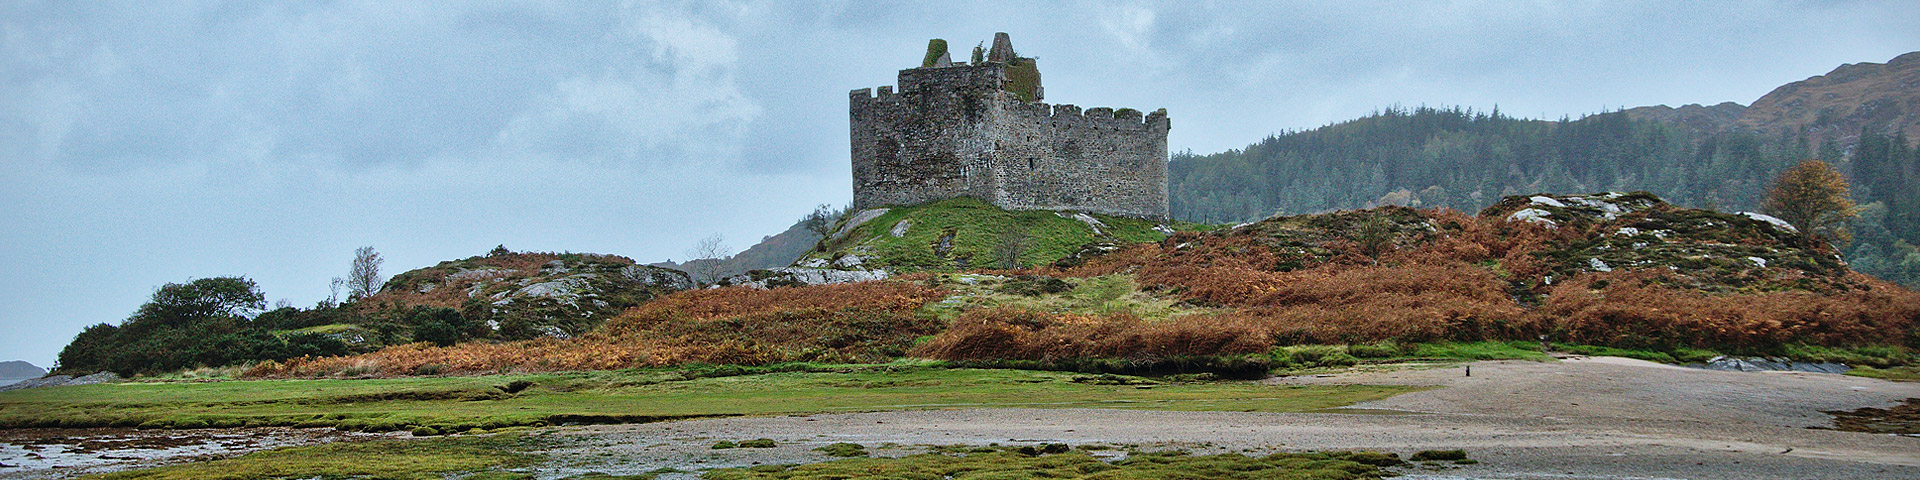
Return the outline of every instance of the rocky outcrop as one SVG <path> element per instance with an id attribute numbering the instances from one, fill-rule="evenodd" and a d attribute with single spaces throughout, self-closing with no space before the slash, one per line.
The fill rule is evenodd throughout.
<path id="1" fill-rule="evenodd" d="M 1841 374 L 1851 370 L 1851 366 L 1835 362 L 1806 362 L 1780 358 L 1756 357 L 1739 357 L 1717 356 L 1702 364 L 1688 365 L 1697 368 L 1712 370 L 1753 372 L 1774 371 L 1792 371 Z"/>
<path id="2" fill-rule="evenodd" d="M 746 286 L 762 289 L 778 287 L 820 285 L 848 283 L 886 279 L 889 275 L 885 270 L 847 270 L 813 267 L 797 266 L 753 271 L 728 278 L 719 283 L 720 286 Z"/>
<path id="3" fill-rule="evenodd" d="M 1483 232 L 1463 232 L 1464 223 L 1430 211 L 1393 206 L 1319 214 L 1275 217 L 1212 233 L 1256 242 L 1275 254 L 1275 270 L 1295 270 L 1337 261 L 1344 255 L 1376 256 L 1380 253 L 1412 249 L 1437 241 L 1491 235 L 1522 245 L 1528 260 L 1529 277 L 1509 279 L 1525 287 L 1544 286 L 1583 274 L 1629 270 L 1666 270 L 1680 287 L 1715 292 L 1788 290 L 1843 291 L 1861 287 L 1831 246 L 1809 242 L 1778 219 L 1755 213 L 1733 213 L 1678 207 L 1646 192 L 1611 192 L 1579 195 L 1538 194 L 1509 196 L 1478 213 Z M 1177 236 L 1163 243 L 1177 253 L 1189 248 L 1189 238 Z M 1489 266 L 1506 275 L 1505 266 Z"/>
<path id="4" fill-rule="evenodd" d="M 25 389 L 49 387 L 85 385 L 107 383 L 115 383 L 121 381 L 121 377 L 112 372 L 100 372 L 94 374 L 82 376 L 77 378 L 67 375 L 56 375 L 22 381 L 11 385 L 0 386 L 0 392 Z"/>
<path id="5" fill-rule="evenodd" d="M 404 307 L 419 306 L 454 308 L 470 313 L 481 309 L 493 328 L 511 330 L 509 337 L 556 336 L 553 332 L 583 332 L 624 310 L 664 294 L 697 287 L 687 273 L 660 267 L 639 265 L 624 257 L 596 254 L 502 253 L 447 262 L 397 275 L 371 300 L 373 305 L 396 304 Z"/>
<path id="6" fill-rule="evenodd" d="M 1845 282 L 1846 266 L 1828 246 L 1810 243 L 1780 219 L 1757 213 L 1730 213 L 1674 206 L 1647 192 L 1586 194 L 1509 196 L 1479 213 L 1484 218 L 1500 218 L 1510 222 L 1526 222 L 1568 232 L 1539 253 L 1552 262 L 1557 276 L 1625 269 L 1668 269 L 1695 288 L 1717 292 L 1765 286 L 1821 290 Z"/>

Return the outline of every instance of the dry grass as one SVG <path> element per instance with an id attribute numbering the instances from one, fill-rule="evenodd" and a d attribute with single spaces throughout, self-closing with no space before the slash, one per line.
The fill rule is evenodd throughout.
<path id="1" fill-rule="evenodd" d="M 1920 314 L 1920 293 L 1855 274 L 1830 278 L 1815 270 L 1773 269 L 1771 274 L 1811 276 L 1834 289 L 1711 293 L 1690 287 L 1685 276 L 1659 268 L 1567 275 L 1565 266 L 1550 265 L 1552 251 L 1597 235 L 1593 226 L 1567 225 L 1554 229 L 1443 210 L 1412 211 L 1394 210 L 1391 238 L 1353 239 L 1349 228 L 1283 238 L 1324 219 L 1291 220 L 1221 233 L 1179 233 L 1160 243 L 1133 245 L 1069 268 L 1047 267 L 1008 272 L 1072 277 L 1129 276 L 1146 292 L 1204 311 L 1162 319 L 1141 318 L 1130 311 L 1057 309 L 1045 297 L 1006 306 L 963 309 L 946 325 L 922 308 L 949 294 L 926 274 L 882 282 L 761 290 L 734 288 L 680 292 L 631 309 L 583 338 L 448 347 L 402 346 L 356 357 L 297 360 L 260 366 L 248 373 L 257 376 L 388 375 L 435 373 L 608 369 L 693 363 L 762 364 L 787 361 L 881 361 L 908 355 L 945 360 L 1057 362 L 1074 359 L 1146 360 L 1259 353 L 1282 345 L 1530 340 L 1544 334 L 1563 342 L 1634 349 L 1704 348 L 1730 352 L 1774 352 L 1799 344 L 1842 347 L 1897 344 L 1911 337 Z M 1369 219 L 1350 213 L 1335 219 L 1355 224 Z M 916 337 L 933 336 L 914 349 Z"/>
<path id="2" fill-rule="evenodd" d="M 1125 314 L 1102 316 L 1044 313 L 1012 308 L 995 308 L 968 312 L 955 320 L 950 328 L 913 351 L 914 356 L 951 360 L 1029 360 L 1046 362 L 1082 358 L 1121 358 L 1226 355 L 1265 352 L 1272 344 L 1259 326 L 1243 320 L 1213 316 L 1188 316 L 1176 321 L 1147 321 Z"/>
<path id="3" fill-rule="evenodd" d="M 1774 351 L 1786 345 L 1797 343 L 1831 346 L 1861 346 L 1897 342 L 1920 316 L 1920 294 L 1879 280 L 1860 278 L 1869 289 L 1825 294 L 1796 291 L 1737 295 L 1711 295 L 1667 286 L 1665 272 L 1645 271 L 1584 275 L 1556 286 L 1535 316 L 1551 320 L 1557 334 L 1570 342 L 1631 348 L 1713 347 L 1742 351 Z"/>
<path id="4" fill-rule="evenodd" d="M 612 320 L 591 335 L 569 340 L 547 339 L 499 343 L 476 342 L 441 348 L 422 343 L 397 346 L 358 356 L 293 359 L 283 363 L 269 362 L 253 367 L 246 377 L 382 376 L 617 369 L 699 363 L 756 365 L 788 361 L 861 362 L 883 361 L 903 355 L 915 338 L 940 331 L 939 321 L 914 310 L 944 295 L 942 291 L 902 282 L 867 282 L 862 283 L 760 290 L 741 287 L 680 292 L 633 309 Z"/>
<path id="5" fill-rule="evenodd" d="M 1386 340 L 1411 341 L 1530 340 L 1543 333 L 1569 342 L 1627 348 L 1713 348 L 1731 351 L 1772 351 L 1789 344 L 1848 346 L 1900 342 L 1920 318 L 1920 293 L 1854 273 L 1827 284 L 1860 286 L 1830 294 L 1799 291 L 1710 294 L 1687 288 L 1664 269 L 1577 274 L 1548 286 L 1539 280 L 1553 269 L 1543 252 L 1597 233 L 1571 228 L 1550 229 L 1529 223 L 1470 217 L 1450 210 L 1420 211 L 1441 233 L 1363 256 L 1350 239 L 1336 238 L 1322 244 L 1335 255 L 1290 271 L 1277 271 L 1283 265 L 1301 265 L 1299 254 L 1273 252 L 1255 235 L 1239 233 L 1221 235 L 1181 234 L 1159 244 L 1136 245 L 1073 268 L 1044 272 L 1068 277 L 1131 273 L 1145 286 L 1181 296 L 1190 302 L 1229 309 L 1209 321 L 1253 328 L 1241 344 L 1266 339 L 1274 344 L 1355 343 Z M 1544 294 L 1545 304 L 1530 308 L 1516 301 L 1515 294 Z M 1183 316 L 1183 323 L 1202 320 Z M 1790 270 L 1780 275 L 1807 274 Z"/>

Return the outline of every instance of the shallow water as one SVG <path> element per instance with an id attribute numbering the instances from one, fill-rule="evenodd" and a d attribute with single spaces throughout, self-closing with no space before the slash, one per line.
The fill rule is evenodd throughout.
<path id="1" fill-rule="evenodd" d="M 328 429 L 255 428 L 239 429 L 157 430 L 103 429 L 24 429 L 0 431 L 0 479 L 61 478 L 167 464 L 191 460 L 224 457 L 283 446 L 306 445 L 380 435 L 340 432 Z"/>

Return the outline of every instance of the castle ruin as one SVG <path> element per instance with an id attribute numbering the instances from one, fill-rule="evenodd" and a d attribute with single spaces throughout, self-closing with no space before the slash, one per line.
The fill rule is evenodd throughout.
<path id="1" fill-rule="evenodd" d="M 1006 33 L 998 33 L 989 53 L 976 47 L 972 63 L 952 63 L 943 40 L 932 41 L 922 67 L 899 71 L 897 92 L 889 86 L 851 91 L 850 104 L 854 209 L 916 204 L 962 196 L 975 197 L 1010 210 L 1068 210 L 1164 220 L 1168 215 L 1166 136 L 1171 125 L 1164 109 L 1145 115 L 1134 109 L 1089 108 L 1041 103 L 1043 95 L 1035 59 L 1017 56 Z"/>

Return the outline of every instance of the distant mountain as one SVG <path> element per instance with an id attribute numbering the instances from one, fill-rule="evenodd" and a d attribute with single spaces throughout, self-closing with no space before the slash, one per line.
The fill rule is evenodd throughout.
<path id="1" fill-rule="evenodd" d="M 1764 134 L 1807 135 L 1814 145 L 1831 139 L 1841 145 L 1856 145 L 1863 130 L 1890 136 L 1903 132 L 1910 141 L 1920 141 L 1920 51 L 1901 55 L 1884 64 L 1867 62 L 1843 65 L 1826 74 L 1780 86 L 1747 106 L 1728 101 L 1711 106 L 1691 104 L 1676 108 L 1663 105 L 1637 107 L 1621 111 L 1633 120 L 1663 122 L 1696 134 L 1741 129 Z"/>
<path id="2" fill-rule="evenodd" d="M 1748 108 L 1735 102 L 1725 102 L 1711 106 L 1704 106 L 1697 104 L 1689 104 L 1677 108 L 1660 105 L 1639 107 L 1625 110 L 1621 112 L 1633 120 L 1657 121 L 1675 125 L 1694 133 L 1716 132 L 1726 129 L 1736 123 Z"/>
<path id="3" fill-rule="evenodd" d="M 763 238 L 760 242 L 735 255 L 719 261 L 722 265 L 715 276 L 721 278 L 741 274 L 750 270 L 767 269 L 787 266 L 814 248 L 821 237 L 805 228 L 802 223 L 795 223 L 783 232 Z M 680 270 L 697 277 L 705 270 L 704 265 L 715 260 L 690 260 L 683 263 L 670 261 L 653 263 L 649 265 Z M 704 283 L 712 279 L 696 278 Z"/>
<path id="4" fill-rule="evenodd" d="M 16 360 L 10 361 L 0 362 L 0 378 L 37 378 L 45 375 L 48 372 L 42 368 L 25 361 Z"/>
<path id="5" fill-rule="evenodd" d="M 1817 140 L 1834 139 L 1850 145 L 1864 129 L 1887 135 L 1902 132 L 1910 139 L 1920 139 L 1920 51 L 1899 55 L 1885 64 L 1867 62 L 1843 65 L 1826 74 L 1781 86 L 1757 100 L 1741 114 L 1735 125 L 1762 132 L 1790 131 L 1807 133 Z"/>

